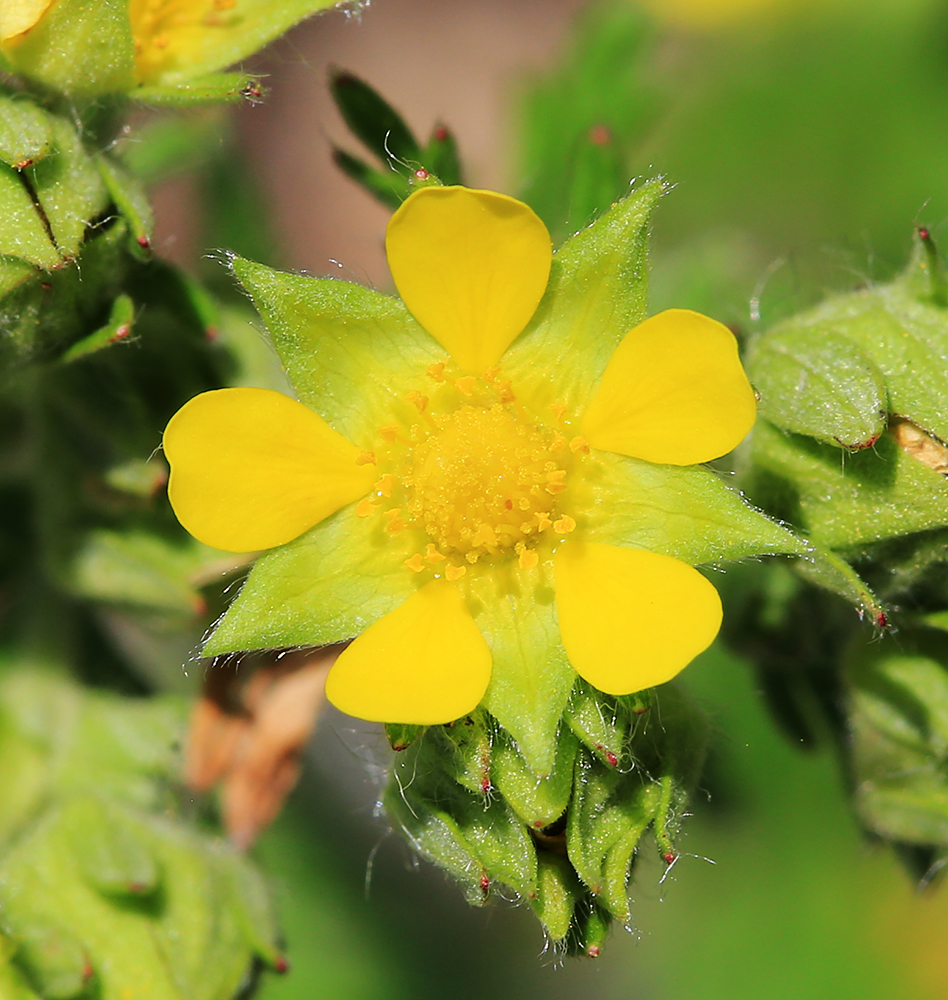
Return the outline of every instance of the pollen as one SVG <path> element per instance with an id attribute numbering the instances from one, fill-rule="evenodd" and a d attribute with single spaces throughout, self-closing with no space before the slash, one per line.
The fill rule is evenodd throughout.
<path id="1" fill-rule="evenodd" d="M 402 482 L 411 484 L 403 518 L 413 525 L 423 528 L 431 540 L 430 552 L 461 554 L 469 564 L 475 564 L 481 556 L 503 552 L 536 537 L 537 525 L 549 524 L 550 492 L 566 488 L 567 469 L 560 467 L 550 449 L 551 433 L 528 422 L 519 410 L 516 414 L 499 402 L 487 407 L 465 403 L 450 413 L 438 416 L 437 430 L 415 445 L 411 457 L 411 469 Z"/>

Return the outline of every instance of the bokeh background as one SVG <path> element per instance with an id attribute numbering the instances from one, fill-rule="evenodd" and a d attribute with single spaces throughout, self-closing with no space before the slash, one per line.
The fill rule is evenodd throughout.
<path id="1" fill-rule="evenodd" d="M 354 71 L 378 89 L 422 136 L 442 120 L 457 134 L 468 182 L 525 197 L 559 237 L 576 228 L 622 193 L 631 178 L 663 174 L 676 185 L 655 218 L 651 300 L 653 311 L 674 305 L 700 309 L 747 332 L 834 290 L 886 278 L 905 261 L 913 226 L 924 222 L 938 239 L 948 215 L 948 2 L 935 0 L 374 0 L 321 16 L 297 28 L 258 60 L 273 92 L 263 105 L 190 118 L 189 140 L 154 168 L 160 252 L 224 288 L 223 268 L 204 256 L 223 246 L 279 267 L 389 286 L 382 241 L 388 212 L 341 174 L 330 161 L 333 144 L 361 153 L 332 106 L 326 81 L 330 66 Z M 386 750 L 378 730 L 328 711 L 308 752 L 306 774 L 288 808 L 257 848 L 277 892 L 293 965 L 290 975 L 265 979 L 264 1000 L 342 997 L 363 1000 L 437 997 L 612 1000 L 843 1000 L 944 1000 L 948 995 L 948 890 L 919 892 L 895 856 L 858 832 L 830 741 L 809 751 L 792 745 L 769 718 L 748 666 L 717 647 L 686 671 L 686 682 L 712 715 L 716 733 L 708 775 L 685 830 L 684 855 L 665 878 L 645 847 L 633 889 L 635 928 L 615 933 L 602 959 L 565 962 L 546 949 L 533 917 L 509 904 L 470 910 L 443 877 L 414 858 L 374 811 Z"/>

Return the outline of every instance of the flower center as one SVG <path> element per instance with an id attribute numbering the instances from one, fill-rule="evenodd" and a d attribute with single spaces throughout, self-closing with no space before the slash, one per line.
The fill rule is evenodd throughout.
<path id="1" fill-rule="evenodd" d="M 379 429 L 379 449 L 362 453 L 356 461 L 377 465 L 380 477 L 372 493 L 357 504 L 356 515 L 364 519 L 380 514 L 382 531 L 390 536 L 415 535 L 419 549 L 404 562 L 409 570 L 458 581 L 483 556 L 516 555 L 520 568 L 526 571 L 539 565 L 538 542 L 543 538 L 567 535 L 577 527 L 571 515 L 557 511 L 557 498 L 565 491 L 571 467 L 590 448 L 581 437 L 566 438 L 563 422 L 564 406 L 551 406 L 552 426 L 531 416 L 516 397 L 510 383 L 499 378 L 499 368 L 478 377 L 453 373 L 444 362 L 430 366 L 427 373 L 434 384 L 430 397 L 415 389 L 405 397 L 400 421 Z M 413 417 L 404 419 L 406 402 Z"/>
<path id="2" fill-rule="evenodd" d="M 555 496 L 565 488 L 566 469 L 560 467 L 544 433 L 510 413 L 499 402 L 487 408 L 464 405 L 440 421 L 442 428 L 414 446 L 412 460 L 412 486 L 407 511 L 413 522 L 424 529 L 441 551 L 482 554 L 512 547 L 536 534 L 542 524 L 549 524 Z"/>

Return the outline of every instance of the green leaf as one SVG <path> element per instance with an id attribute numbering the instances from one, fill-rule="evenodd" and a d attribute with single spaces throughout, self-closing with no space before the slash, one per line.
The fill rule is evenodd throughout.
<path id="1" fill-rule="evenodd" d="M 628 763 L 628 743 L 633 721 L 624 700 L 605 695 L 580 679 L 573 688 L 564 718 L 569 727 L 587 749 L 597 756 L 602 762 L 613 768 Z M 643 709 L 648 704 L 647 699 L 642 700 Z"/>
<path id="2" fill-rule="evenodd" d="M 130 239 L 128 245 L 133 255 L 142 260 L 147 259 L 153 236 L 154 216 L 149 199 L 143 187 L 131 173 L 121 164 L 106 154 L 101 154 L 96 162 L 110 197 L 128 225 Z"/>
<path id="3" fill-rule="evenodd" d="M 245 585 L 205 645 L 203 655 L 210 656 L 231 652 L 333 643 L 352 638 L 408 598 L 416 586 L 402 562 L 415 551 L 408 532 L 390 538 L 377 521 L 371 525 L 356 516 L 353 504 L 323 521 L 301 537 L 258 558 Z"/>
<path id="4" fill-rule="evenodd" d="M 48 114 L 30 100 L 0 93 L 0 160 L 17 169 L 22 169 L 48 154 L 52 141 L 51 123 Z"/>
<path id="5" fill-rule="evenodd" d="M 45 269 L 57 267 L 61 264 L 61 258 L 52 242 L 31 198 L 30 194 L 18 172 L 2 163 L 0 167 L 0 254 L 9 257 L 18 258 Z M 22 270 L 15 277 L 22 277 Z M 5 265 L 5 270 L 13 265 Z"/>
<path id="6" fill-rule="evenodd" d="M 83 0 L 57 0 L 17 45 L 6 47 L 5 54 L 15 71 L 54 90 L 77 95 L 93 95 L 127 90 L 134 82 L 134 48 L 127 0 L 98 0 L 94 4 Z"/>
<path id="7" fill-rule="evenodd" d="M 380 427 L 418 411 L 404 398 L 412 390 L 424 391 L 431 383 L 425 374 L 429 365 L 447 360 L 445 352 L 414 320 L 400 300 L 349 282 L 288 274 L 236 257 L 232 265 L 235 275 L 250 294 L 269 331 L 274 346 L 299 397 L 353 442 L 372 448 Z"/>
<path id="8" fill-rule="evenodd" d="M 748 489 L 760 503 L 811 533 L 813 539 L 826 548 L 843 549 L 948 524 L 948 481 L 903 450 L 886 433 L 873 448 L 850 455 L 807 437 L 785 433 L 759 419 L 752 439 L 756 481 Z"/>
<path id="9" fill-rule="evenodd" d="M 127 340 L 131 332 L 134 319 L 134 303 L 129 295 L 121 295 L 114 301 L 109 320 L 105 326 L 74 343 L 62 356 L 61 361 L 68 363 L 97 352 L 111 345 Z"/>
<path id="10" fill-rule="evenodd" d="M 96 165 L 86 152 L 73 125 L 61 118 L 51 118 L 54 152 L 25 171 L 46 217 L 57 246 L 63 256 L 69 258 L 77 255 L 88 225 L 108 206 L 108 193 Z"/>
<path id="11" fill-rule="evenodd" d="M 459 151 L 454 133 L 444 124 L 438 123 L 433 130 L 426 146 L 420 155 L 421 164 L 439 178 L 444 185 L 459 185 L 464 183 Z"/>
<path id="12" fill-rule="evenodd" d="M 38 273 L 32 265 L 25 261 L 8 258 L 0 258 L 0 302 L 4 299 L 7 295 L 23 285 Z M 0 187 L 2 187 L 2 181 L 0 181 Z"/>
<path id="13" fill-rule="evenodd" d="M 526 391 L 537 410 L 558 402 L 577 414 L 584 410 L 614 349 L 626 333 L 645 318 L 648 268 L 647 257 L 648 227 L 653 207 L 668 188 L 662 180 L 651 180 L 614 205 L 594 223 L 569 238 L 555 254 L 547 290 L 531 322 L 506 352 L 501 362 L 505 378 L 510 379 L 519 395 Z"/>
<path id="14" fill-rule="evenodd" d="M 857 343 L 832 329 L 817 324 L 800 326 L 785 324 L 753 342 L 747 361 L 748 375 L 761 396 L 760 413 L 777 426 L 853 450 L 870 447 L 885 429 L 888 402 L 885 380 L 873 361 Z"/>
<path id="15" fill-rule="evenodd" d="M 385 164 L 392 158 L 403 163 L 420 162 L 421 151 L 417 141 L 399 114 L 367 83 L 349 72 L 333 71 L 330 77 L 330 92 L 349 129 Z"/>
<path id="16" fill-rule="evenodd" d="M 397 210 L 410 193 L 410 187 L 407 179 L 394 170 L 383 171 L 375 169 L 356 157 L 339 148 L 333 148 L 333 161 L 340 170 L 371 194 L 386 207 L 393 211 Z"/>
<path id="17" fill-rule="evenodd" d="M 216 103 L 233 103 L 244 100 L 255 102 L 263 99 L 265 91 L 258 76 L 241 73 L 212 73 L 205 75 L 188 78 L 186 82 L 178 84 L 139 86 L 129 92 L 129 96 L 139 103 L 159 107 L 186 107 Z"/>
<path id="18" fill-rule="evenodd" d="M 73 579 L 73 591 L 83 596 L 112 603 L 145 607 L 189 616 L 201 612 L 204 606 L 203 599 L 192 581 L 213 550 L 192 541 L 185 546 L 174 546 L 147 532 L 123 533 L 100 530 L 92 533 L 76 558 Z"/>
<path id="19" fill-rule="evenodd" d="M 739 559 L 752 555 L 808 552 L 808 544 L 748 504 L 741 493 L 726 486 L 720 474 L 699 466 L 683 467 L 659 465 L 596 450 L 585 460 L 583 480 L 575 487 L 576 495 L 571 501 L 576 510 L 589 511 L 579 523 L 579 528 L 590 541 L 641 548 L 672 556 L 693 565 Z"/>
<path id="20" fill-rule="evenodd" d="M 429 727 L 428 738 L 444 755 L 443 768 L 452 778 L 470 791 L 483 795 L 489 793 L 491 786 L 493 743 L 495 736 L 493 723 L 482 709 L 452 724 Z"/>

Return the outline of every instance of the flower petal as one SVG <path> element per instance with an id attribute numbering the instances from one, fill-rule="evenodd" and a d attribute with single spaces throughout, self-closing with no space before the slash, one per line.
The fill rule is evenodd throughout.
<path id="1" fill-rule="evenodd" d="M 0 7 L 0 42 L 5 41 L 32 28 L 40 19 L 51 4 L 52 0 L 5 0 Z"/>
<path id="2" fill-rule="evenodd" d="M 203 393 L 186 403 L 169 422 L 164 434 L 164 450 L 171 466 L 169 497 L 178 519 L 193 536 L 208 545 L 230 551 L 249 551 L 274 547 L 292 540 L 339 508 L 369 492 L 376 475 L 374 465 L 357 465 L 358 450 L 304 405 L 270 389 L 232 388 Z"/>
<path id="3" fill-rule="evenodd" d="M 457 586 L 444 580 L 432 580 L 413 594 L 406 602 L 371 626 L 340 655 L 327 680 L 327 698 L 343 712 L 371 721 L 428 725 L 450 722 L 472 711 L 482 699 L 491 676 L 491 656 L 486 643 L 472 617 Z"/>
<path id="4" fill-rule="evenodd" d="M 688 465 L 709 461 L 731 451 L 750 431 L 756 416 L 756 398 L 740 363 L 735 337 L 723 324 L 690 310 L 671 309 L 650 318 L 628 333 L 611 357 L 596 393 L 582 420 L 582 432 L 594 447 L 661 464 Z"/>
<path id="5" fill-rule="evenodd" d="M 532 317 L 547 285 L 552 257 L 551 239 L 543 223 L 527 205 L 501 194 L 452 186 L 424 188 L 412 194 L 392 217 L 387 228 L 386 243 L 389 265 L 399 294 L 417 320 L 447 350 L 462 369 L 478 374 L 495 364 Z"/>
<path id="6" fill-rule="evenodd" d="M 574 668 L 584 679 L 606 693 L 617 695 L 635 692 L 669 681 L 714 640 L 723 618 L 720 598 L 712 584 L 692 567 L 676 559 L 648 551 L 593 543 L 566 542 L 554 556 L 555 587 L 560 629 L 565 649 Z"/>

